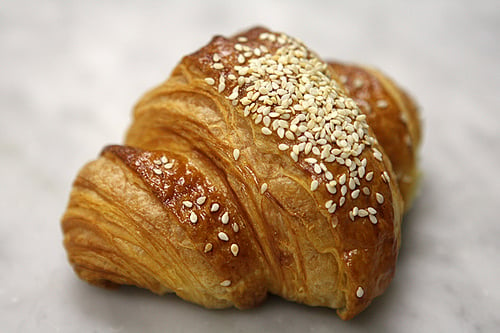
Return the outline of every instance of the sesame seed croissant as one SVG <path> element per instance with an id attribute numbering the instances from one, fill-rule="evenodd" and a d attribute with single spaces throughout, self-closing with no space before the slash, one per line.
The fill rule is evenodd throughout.
<path id="1" fill-rule="evenodd" d="M 268 293 L 309 305 L 335 308 L 342 319 L 350 319 L 367 307 L 374 298 L 384 292 L 393 277 L 400 244 L 400 226 L 406 203 L 408 208 L 417 179 L 416 156 L 420 138 L 417 110 L 410 98 L 383 75 L 360 66 L 326 63 L 297 39 L 261 28 L 254 28 L 231 38 L 216 37 L 205 47 L 183 58 L 166 81 L 143 96 L 137 104 L 124 144 L 105 147 L 98 158 L 84 166 L 77 175 L 62 222 L 65 246 L 71 264 L 79 277 L 97 286 L 135 285 L 159 294 L 175 293 L 182 298 L 209 308 L 251 308 L 262 302 Z"/>

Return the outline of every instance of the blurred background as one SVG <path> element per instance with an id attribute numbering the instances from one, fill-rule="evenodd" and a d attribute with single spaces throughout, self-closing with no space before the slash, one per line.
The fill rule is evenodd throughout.
<path id="1" fill-rule="evenodd" d="M 498 1 L 262 1 L 49 1 L 5 0 L 0 3 L 0 196 L 0 331 L 5 332 L 116 332 L 157 331 L 180 332 L 281 332 L 492 332 L 500 327 L 500 266 L 498 261 L 500 228 L 498 213 L 500 182 L 498 174 L 500 159 L 500 7 Z M 374 65 L 396 80 L 418 100 L 424 122 L 424 141 L 421 152 L 423 176 L 421 195 L 404 221 L 402 247 L 395 279 L 388 291 L 353 321 L 341 322 L 333 311 L 294 304 L 272 297 L 260 308 L 243 312 L 238 310 L 208 311 L 172 296 L 159 297 L 131 287 L 112 292 L 92 287 L 78 280 L 66 260 L 59 221 L 64 210 L 73 178 L 84 163 L 96 157 L 104 145 L 121 142 L 131 118 L 132 106 L 146 90 L 166 79 L 180 58 L 206 44 L 216 34 L 229 35 L 258 24 L 299 38 L 324 58 Z"/>

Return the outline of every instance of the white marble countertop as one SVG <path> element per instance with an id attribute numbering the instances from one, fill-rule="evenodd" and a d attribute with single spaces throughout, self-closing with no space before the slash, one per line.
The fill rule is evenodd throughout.
<path id="1" fill-rule="evenodd" d="M 500 163 L 500 42 L 500 11 L 497 1 L 346 1 L 337 3 L 324 1 L 249 1 L 245 3 L 218 1 L 198 3 L 166 1 L 3 1 L 0 10 L 0 205 L 2 220 L 0 227 L 0 332 L 198 332 L 494 332 L 500 327 L 500 227 L 499 218 L 500 178 L 497 174 Z M 382 69 L 408 89 L 419 101 L 425 121 L 422 167 L 425 175 L 420 196 L 404 223 L 402 247 L 395 279 L 385 294 L 354 320 L 347 322 L 340 321 L 332 310 L 302 306 L 271 297 L 261 308 L 247 311 L 228 310 L 212 311 L 187 303 L 172 295 L 161 297 L 133 288 L 108 291 L 89 286 L 75 277 L 66 259 L 59 222 L 67 202 L 70 185 L 78 169 L 87 161 L 94 158 L 105 144 L 120 142 L 130 121 L 131 108 L 142 93 L 165 78 L 182 55 L 196 50 L 216 34 L 227 35 L 259 23 L 299 37 L 322 56 L 373 64 Z"/>

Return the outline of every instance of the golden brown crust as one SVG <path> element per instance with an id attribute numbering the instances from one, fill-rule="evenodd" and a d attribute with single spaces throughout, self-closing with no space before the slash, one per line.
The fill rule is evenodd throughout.
<path id="1" fill-rule="evenodd" d="M 260 250 L 252 240 L 252 228 L 244 223 L 243 214 L 235 198 L 229 193 L 222 193 L 216 188 L 226 188 L 216 183 L 224 181 L 213 176 L 208 179 L 200 168 L 181 155 L 162 152 L 143 151 L 136 148 L 121 146 L 110 146 L 104 149 L 102 157 L 83 168 L 75 183 L 69 209 L 63 219 L 66 246 L 77 271 L 85 279 L 95 284 L 132 284 L 147 288 L 157 293 L 173 290 L 181 297 L 215 308 L 233 305 L 242 308 L 254 307 L 266 296 L 265 281 L 260 281 L 262 267 Z M 83 249 L 88 252 L 83 255 L 90 261 L 92 256 L 111 257 L 105 253 L 113 253 L 112 257 L 126 261 L 123 265 L 111 266 L 97 262 L 91 265 L 81 261 Z M 92 202 L 92 207 L 96 207 L 97 215 L 90 216 L 73 206 L 82 203 Z M 97 244 L 86 244 L 97 236 L 110 233 L 113 238 L 100 239 Z M 232 281 L 233 288 L 224 288 L 219 284 L 226 280 Z M 91 236 L 81 230 L 101 228 Z M 222 241 L 217 237 L 220 231 L 228 237 L 228 241 Z M 219 289 L 219 298 L 213 298 L 210 292 Z M 121 244 L 138 253 L 127 253 Z M 134 268 L 142 272 L 132 279 Z M 225 213 L 229 218 L 227 224 L 222 223 Z M 197 274 L 196 269 L 204 269 L 204 274 Z M 231 250 L 234 243 L 238 246 L 238 251 Z M 201 156 L 191 159 L 200 163 Z M 211 209 L 215 203 L 219 206 L 217 210 Z"/>
<path id="2" fill-rule="evenodd" d="M 401 196 L 391 162 L 361 113 L 335 80 L 336 74 L 300 43 L 286 36 L 257 28 L 231 38 L 216 37 L 207 46 L 183 59 L 166 82 L 146 94 L 136 106 L 132 123 L 123 146 L 107 146 L 100 158 L 84 167 L 77 178 L 63 222 L 66 246 L 71 261 L 80 277 L 94 284 L 134 284 L 159 293 L 176 292 L 179 296 L 207 307 L 251 307 L 260 303 L 268 292 L 305 304 L 336 308 L 341 319 L 350 319 L 386 289 L 393 275 L 400 242 L 400 224 L 403 211 Z M 287 92 L 280 92 L 278 98 L 266 89 L 259 90 L 262 98 L 256 97 L 250 72 L 262 68 L 244 69 L 253 61 L 270 64 L 283 62 L 286 74 L 276 76 L 276 68 L 263 71 L 260 78 L 269 80 L 311 76 L 311 84 L 287 88 L 293 97 L 287 105 Z M 286 59 L 280 57 L 290 46 L 303 64 L 297 77 L 292 72 L 298 68 L 286 65 Z M 316 105 L 324 105 L 326 112 L 310 119 L 306 125 L 298 116 Z M 332 109 L 329 98 L 317 98 L 317 104 L 307 104 L 307 95 L 318 91 L 316 85 L 331 95 Z M 323 118 L 330 119 L 331 129 L 320 131 L 325 122 Z M 264 108 L 269 105 L 280 114 L 271 114 Z M 118 239 L 134 245 L 124 248 Z M 217 203 L 219 210 L 211 211 L 212 203 Z"/>
<path id="3" fill-rule="evenodd" d="M 373 68 L 359 65 L 336 62 L 329 62 L 330 66 L 339 76 L 342 83 L 349 94 L 356 102 L 360 108 L 367 116 L 367 120 L 374 132 L 379 142 L 384 149 L 392 163 L 405 204 L 405 212 L 410 208 L 418 185 L 419 175 L 417 164 L 421 135 L 420 122 L 416 105 L 409 95 L 381 72 Z"/>

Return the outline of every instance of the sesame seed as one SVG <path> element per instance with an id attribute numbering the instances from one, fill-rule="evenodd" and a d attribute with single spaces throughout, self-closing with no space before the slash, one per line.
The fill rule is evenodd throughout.
<path id="1" fill-rule="evenodd" d="M 380 151 L 379 151 L 375 148 L 371 149 L 373 150 L 373 155 L 377 160 L 382 161 L 382 155 Z"/>
<path id="2" fill-rule="evenodd" d="M 346 196 L 345 195 L 347 192 L 347 186 L 345 185 L 344 184 L 341 188 L 341 192 L 342 196 Z"/>
<path id="3" fill-rule="evenodd" d="M 317 144 L 322 146 L 323 145 L 327 144 L 327 140 L 323 138 L 320 139 L 316 141 L 318 142 L 316 142 Z"/>
<path id="4" fill-rule="evenodd" d="M 322 173 L 323 170 L 322 169 L 319 164 L 315 164 L 313 168 L 314 168 L 314 172 L 318 174 Z"/>
<path id="5" fill-rule="evenodd" d="M 362 80 L 359 78 L 355 78 L 353 81 L 353 83 L 354 87 L 358 89 L 362 87 L 363 85 L 363 80 Z"/>
<path id="6" fill-rule="evenodd" d="M 349 181 L 349 188 L 352 190 L 354 190 L 356 186 L 356 182 L 355 182 L 354 178 L 350 178 Z"/>
<path id="7" fill-rule="evenodd" d="M 285 137 L 290 140 L 294 140 L 295 138 L 294 134 L 290 131 L 288 129 L 285 133 Z"/>
<path id="8" fill-rule="evenodd" d="M 369 188 L 370 187 L 365 186 L 362 190 L 365 195 L 369 195 L 371 192 Z"/>
<path id="9" fill-rule="evenodd" d="M 306 155 L 309 154 L 312 148 L 312 144 L 311 142 L 307 142 L 305 146 L 304 152 Z"/>
<path id="10" fill-rule="evenodd" d="M 305 158 L 304 161 L 310 164 L 314 164 L 318 162 L 317 161 L 315 158 Z"/>
<path id="11" fill-rule="evenodd" d="M 231 285 L 231 281 L 229 280 L 225 280 L 221 282 L 220 285 L 224 287 L 227 287 Z"/>
<path id="12" fill-rule="evenodd" d="M 213 214 L 213 212 L 217 212 L 219 210 L 220 206 L 218 203 L 213 203 L 210 208 L 210 210 Z"/>
<path id="13" fill-rule="evenodd" d="M 325 159 L 329 157 L 330 155 L 330 150 L 326 149 L 324 149 L 321 153 L 320 157 L 321 159 Z"/>
<path id="14" fill-rule="evenodd" d="M 383 204 L 384 200 L 384 196 L 380 193 L 377 192 L 376 195 L 376 200 L 379 204 Z"/>
<path id="15" fill-rule="evenodd" d="M 153 163 L 157 165 L 161 165 L 162 164 L 161 160 L 154 160 Z"/>
<path id="16" fill-rule="evenodd" d="M 319 165 L 324 172 L 328 171 L 326 165 L 324 163 L 320 162 Z"/>
<path id="17" fill-rule="evenodd" d="M 189 220 L 190 218 L 190 222 L 193 224 L 196 224 L 198 221 L 198 217 L 196 213 L 195 212 L 191 212 L 190 215 Z"/>
<path id="18" fill-rule="evenodd" d="M 245 106 L 251 104 L 252 102 L 249 98 L 245 97 L 244 97 L 240 99 L 240 103 Z"/>
<path id="19" fill-rule="evenodd" d="M 163 156 L 162 155 L 160 159 L 161 163 L 165 164 L 169 162 L 168 161 L 167 157 Z"/>
<path id="20" fill-rule="evenodd" d="M 372 224 L 377 224 L 378 222 L 378 221 L 375 215 L 369 215 L 369 218 Z"/>
<path id="21" fill-rule="evenodd" d="M 354 173 L 353 178 L 356 185 L 359 186 L 361 185 L 359 178 L 355 175 L 355 170 Z"/>
<path id="22" fill-rule="evenodd" d="M 382 176 L 382 178 L 385 183 L 389 183 L 390 182 L 390 178 L 387 172 L 388 171 L 383 171 Z"/>
<path id="23" fill-rule="evenodd" d="M 232 92 L 228 97 L 229 100 L 235 100 L 239 95 L 239 87 L 237 86 L 235 86 L 232 91 Z"/>
<path id="24" fill-rule="evenodd" d="M 192 208 L 193 207 L 193 203 L 190 201 L 184 201 L 182 202 L 184 206 L 188 208 Z"/>
<path id="25" fill-rule="evenodd" d="M 377 213 L 376 209 L 375 209 L 372 207 L 368 207 L 367 210 L 370 214 L 374 214 L 373 215 Z"/>
<path id="26" fill-rule="evenodd" d="M 217 70 L 223 69 L 224 67 L 225 66 L 221 63 L 217 62 L 213 64 L 212 67 Z"/>
<path id="27" fill-rule="evenodd" d="M 365 217 L 369 215 L 367 211 L 364 209 L 359 209 L 358 214 L 359 217 Z"/>
<path id="28" fill-rule="evenodd" d="M 160 169 L 156 168 L 154 168 L 153 171 L 156 175 L 161 175 L 162 173 L 162 171 Z"/>
<path id="29" fill-rule="evenodd" d="M 328 209 L 333 205 L 333 200 L 328 200 L 325 204 L 325 208 Z"/>
<path id="30" fill-rule="evenodd" d="M 331 207 L 328 208 L 328 212 L 331 214 L 332 214 L 336 211 L 337 205 L 335 202 Z"/>
<path id="31" fill-rule="evenodd" d="M 327 191 L 332 194 L 335 194 L 337 191 L 335 183 L 332 181 L 331 181 L 326 184 Z"/>
<path id="32" fill-rule="evenodd" d="M 400 115 L 400 120 L 405 124 L 409 123 L 408 122 L 408 117 L 406 113 L 405 112 L 401 112 Z"/>
<path id="33" fill-rule="evenodd" d="M 218 234 L 218 238 L 223 241 L 229 241 L 229 238 L 227 234 L 223 232 L 219 232 Z"/>
<path id="34" fill-rule="evenodd" d="M 173 167 L 174 163 L 172 162 L 165 164 L 164 167 L 166 169 L 171 169 Z"/>
<path id="35" fill-rule="evenodd" d="M 213 247 L 212 243 L 207 243 L 204 248 L 204 252 L 206 253 L 211 251 Z"/>
<path id="36" fill-rule="evenodd" d="M 271 135 L 272 133 L 272 132 L 269 128 L 265 127 L 264 126 L 261 130 L 261 132 L 265 135 Z"/>
<path id="37" fill-rule="evenodd" d="M 267 191 L 268 185 L 267 183 L 263 183 L 261 186 L 260 191 L 261 194 L 263 194 Z"/>
<path id="38" fill-rule="evenodd" d="M 239 232 L 239 225 L 237 223 L 233 223 L 232 226 L 232 228 L 235 233 Z"/>
<path id="39" fill-rule="evenodd" d="M 289 149 L 289 145 L 285 144 L 281 143 L 283 144 L 279 144 L 278 149 L 282 151 L 287 150 Z"/>
<path id="40" fill-rule="evenodd" d="M 373 175 L 374 175 L 373 171 L 371 171 L 367 173 L 365 177 L 365 178 L 367 181 L 371 181 L 373 179 Z"/>
<path id="41" fill-rule="evenodd" d="M 214 85 L 215 84 L 215 80 L 212 78 L 209 77 L 204 79 L 206 83 L 210 85 Z"/>
<path id="42" fill-rule="evenodd" d="M 214 62 L 219 62 L 221 60 L 220 56 L 216 53 L 214 53 L 212 58 Z"/>
<path id="43" fill-rule="evenodd" d="M 356 190 L 352 192 L 351 191 L 351 196 L 353 199 L 357 199 L 359 197 L 360 191 L 358 188 L 357 190 Z"/>
<path id="44" fill-rule="evenodd" d="M 365 167 L 361 166 L 357 168 L 358 172 L 358 176 L 361 178 L 363 178 L 365 174 Z"/>
<path id="45" fill-rule="evenodd" d="M 413 146 L 412 145 L 412 140 L 410 136 L 408 135 L 406 135 L 404 140 L 405 140 L 406 145 L 409 147 Z"/>
<path id="46" fill-rule="evenodd" d="M 240 150 L 238 149 L 234 149 L 233 152 L 233 157 L 235 161 L 236 159 L 236 162 L 239 158 L 240 154 Z"/>
<path id="47" fill-rule="evenodd" d="M 346 174 L 342 174 L 339 178 L 339 183 L 340 185 L 344 185 L 346 181 Z"/>
<path id="48" fill-rule="evenodd" d="M 358 298 L 362 298 L 364 295 L 364 290 L 361 286 L 359 287 L 358 287 L 356 291 L 356 295 Z"/>
<path id="49" fill-rule="evenodd" d="M 218 87 L 218 92 L 220 93 L 224 91 L 225 89 L 225 85 L 224 81 L 220 81 Z"/>
<path id="50" fill-rule="evenodd" d="M 311 191 L 315 191 L 318 187 L 319 186 L 319 182 L 317 180 L 313 180 L 311 183 L 310 188 Z"/>
<path id="51" fill-rule="evenodd" d="M 206 199 L 206 196 L 203 196 L 199 197 L 196 201 L 197 204 L 199 205 L 203 205 L 206 201 L 207 197 Z"/>
<path id="52" fill-rule="evenodd" d="M 228 224 L 229 222 L 229 214 L 230 213 L 226 212 L 222 215 L 221 220 L 221 222 L 224 224 Z"/>
<path id="53" fill-rule="evenodd" d="M 262 114 L 258 114 L 255 118 L 254 122 L 256 123 L 254 124 L 258 124 L 262 121 L 263 117 Z"/>
<path id="54" fill-rule="evenodd" d="M 349 211 L 348 216 L 349 214 L 349 217 L 353 222 L 354 220 L 355 219 L 352 211 Z"/>
<path id="55" fill-rule="evenodd" d="M 376 102 L 376 106 L 379 108 L 386 108 L 388 106 L 388 102 L 385 100 L 377 100 Z"/>
<path id="56" fill-rule="evenodd" d="M 232 244 L 230 248 L 231 252 L 233 255 L 234 256 L 236 257 L 237 256 L 239 252 L 239 248 L 237 244 Z"/>
<path id="57" fill-rule="evenodd" d="M 266 32 L 264 32 L 259 35 L 259 39 L 264 40 L 266 40 L 268 37 L 270 33 Z"/>
<path id="58" fill-rule="evenodd" d="M 341 208 L 344 204 L 346 200 L 344 196 L 342 196 L 339 200 L 339 205 Z"/>
<path id="59" fill-rule="evenodd" d="M 264 126 L 269 127 L 271 124 L 271 119 L 270 117 L 266 115 L 266 116 L 263 117 L 263 122 Z"/>

